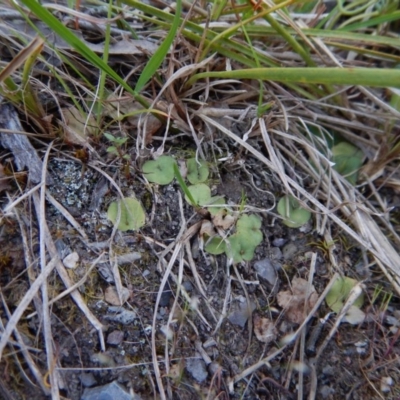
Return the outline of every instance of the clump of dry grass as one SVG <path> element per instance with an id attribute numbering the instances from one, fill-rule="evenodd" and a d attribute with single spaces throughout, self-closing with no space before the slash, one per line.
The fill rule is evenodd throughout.
<path id="1" fill-rule="evenodd" d="M 75 9 L 22 2 L 23 6 L 13 9 L 5 6 L 0 10 L 4 19 L 1 33 L 10 62 L 0 75 L 2 96 L 18 108 L 25 124 L 35 133 L 41 149 L 47 148 L 41 181 L 35 188 L 19 186 L 3 209 L 3 220 L 17 218 L 24 232 L 18 209 L 31 197 L 34 202 L 39 233 L 31 237 L 23 234 L 26 266 L 30 268 L 36 255 L 40 257 L 40 269 L 30 277 L 31 287 L 4 327 L 0 343 L 0 356 L 14 331 L 24 357 L 43 392 L 59 399 L 60 378 L 53 351 L 47 282 L 48 275 L 56 268 L 71 297 L 99 333 L 100 350 L 104 350 L 103 325 L 86 305 L 59 260 L 52 235 L 46 225 L 45 196 L 78 232 L 88 249 L 93 240 L 76 219 L 45 190 L 47 159 L 61 154 L 101 173 L 123 198 L 124 191 L 109 171 L 123 174 L 128 180 L 139 172 L 144 158 L 158 156 L 169 150 L 169 144 L 190 143 L 199 157 L 213 161 L 215 165 L 244 170 L 251 180 L 270 181 L 275 195 L 292 194 L 313 214 L 315 232 L 331 244 L 338 234 L 349 237 L 366 253 L 365 268 L 377 267 L 400 296 L 399 222 L 393 216 L 400 180 L 397 162 L 399 155 L 399 104 L 400 71 L 395 68 L 400 59 L 396 29 L 399 17 L 393 2 L 361 2 L 355 10 L 341 1 L 329 12 L 323 1 L 301 2 L 238 2 L 215 1 L 210 9 L 201 2 L 168 4 L 127 0 L 104 9 L 83 4 Z M 168 246 L 147 234 L 144 242 L 165 248 L 157 254 L 162 281 L 158 290 L 150 338 L 155 383 L 162 398 L 172 397 L 171 381 L 163 378 L 171 372 L 171 358 L 176 350 L 168 336 L 176 315 L 181 314 L 181 326 L 187 324 L 197 331 L 189 312 L 180 310 L 182 301 L 188 303 L 205 326 L 215 333 L 222 323 L 231 294 L 228 283 L 221 317 L 208 302 L 205 285 L 196 268 L 189 243 L 199 229 L 199 223 L 190 224 L 180 203 L 180 232 Z M 47 328 L 44 332 L 50 388 L 43 384 L 44 378 L 18 335 L 17 325 L 33 298 Z M 331 161 L 333 143 L 347 141 L 363 151 L 365 160 L 355 186 L 337 171 Z M 162 371 L 158 348 L 157 309 L 164 289 L 171 278 L 178 288 L 167 325 Z M 293 335 L 304 355 L 305 326 L 321 304 L 330 286 L 342 270 L 333 245 L 327 250 L 333 276 L 316 305 Z M 255 373 L 288 348 L 291 342 L 237 374 L 229 382 L 229 391 L 233 392 L 235 384 Z M 123 157 L 106 158 L 104 132 L 128 138 L 124 143 Z M 190 269 L 198 291 L 203 297 L 207 314 L 181 286 L 186 266 Z M 28 46 L 35 33 L 24 20 L 14 21 L 15 16 L 28 18 L 47 40 L 44 44 L 36 39 Z M 111 261 L 113 276 L 121 298 L 123 284 L 117 264 Z M 107 243 L 111 258 L 117 232 L 115 227 Z M 32 254 L 31 243 L 38 237 L 40 254 Z M 327 338 L 332 337 L 341 320 L 340 316 Z M 85 157 L 73 149 L 83 147 Z M 48 133 L 54 141 L 48 146 Z M 98 42 L 105 40 L 99 52 Z M 25 62 L 23 74 L 18 68 Z"/>

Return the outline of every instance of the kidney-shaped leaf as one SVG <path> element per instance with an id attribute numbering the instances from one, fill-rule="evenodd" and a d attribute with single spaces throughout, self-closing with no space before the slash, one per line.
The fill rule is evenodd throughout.
<path id="1" fill-rule="evenodd" d="M 359 169 L 362 165 L 364 155 L 362 151 L 356 147 L 349 143 L 345 142 L 341 142 L 332 148 L 332 152 L 333 156 L 332 160 L 335 164 L 334 169 L 346 178 L 352 185 L 356 184 Z"/>
<path id="2" fill-rule="evenodd" d="M 301 207 L 298 201 L 292 195 L 287 195 L 282 197 L 278 203 L 277 208 L 278 213 L 284 218 L 283 222 L 287 227 L 297 228 L 305 224 L 311 218 L 311 212 Z"/>
<path id="3" fill-rule="evenodd" d="M 198 184 L 189 186 L 188 189 L 192 196 L 196 204 L 201 206 L 202 205 L 208 204 L 211 198 L 211 190 L 206 184 L 200 183 Z M 189 201 L 189 199 L 185 196 L 186 201 L 190 202 Z"/>
<path id="4" fill-rule="evenodd" d="M 205 246 L 205 251 L 209 253 L 209 254 L 218 255 L 224 253 L 226 249 L 226 245 L 224 240 L 220 237 L 219 236 L 215 236 L 210 239 L 207 242 Z"/>
<path id="5" fill-rule="evenodd" d="M 261 225 L 261 218 L 258 216 L 253 214 L 251 215 L 242 215 L 237 221 L 236 230 L 237 234 L 249 241 L 254 248 L 258 246 L 262 242 L 263 236 L 261 230 L 260 231 Z"/>
<path id="6" fill-rule="evenodd" d="M 115 224 L 117 222 L 119 209 L 120 209 L 120 218 L 118 226 L 118 229 L 122 231 L 133 230 L 137 230 L 145 224 L 145 213 L 143 208 L 139 201 L 134 198 L 125 198 L 118 201 L 112 202 L 109 206 L 107 214 L 109 220 Z"/>
<path id="7" fill-rule="evenodd" d="M 228 238 L 229 244 L 226 252 L 228 257 L 232 259 L 235 264 L 244 261 L 249 261 L 253 259 L 254 255 L 254 251 L 258 244 L 253 241 L 250 236 L 239 232 L 232 235 Z"/>
<path id="8" fill-rule="evenodd" d="M 146 178 L 151 182 L 156 183 L 162 185 L 166 185 L 172 182 L 174 178 L 175 174 L 174 170 L 174 166 L 176 162 L 172 156 L 161 156 L 156 160 L 150 160 L 144 163 L 142 170 Z"/>
<path id="9" fill-rule="evenodd" d="M 205 182 L 207 179 L 209 174 L 209 170 L 206 162 L 202 160 L 198 162 L 195 158 L 191 158 L 187 160 L 187 170 L 188 168 L 187 178 L 191 184 L 195 184 Z"/>

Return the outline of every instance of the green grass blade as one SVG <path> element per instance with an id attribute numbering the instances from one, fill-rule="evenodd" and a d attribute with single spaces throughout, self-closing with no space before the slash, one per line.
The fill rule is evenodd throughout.
<path id="1" fill-rule="evenodd" d="M 288 30 L 284 25 L 279 23 L 275 18 L 270 15 L 266 15 L 265 18 L 266 20 L 277 33 L 291 46 L 294 51 L 298 53 L 309 66 L 314 66 L 316 65 L 306 50 L 296 39 L 296 38 L 292 36 Z"/>
<path id="2" fill-rule="evenodd" d="M 181 174 L 180 173 L 179 168 L 176 163 L 173 165 L 175 177 L 177 180 L 182 190 L 189 200 L 191 204 L 193 207 L 197 207 L 196 201 L 195 201 L 184 180 Z"/>
<path id="3" fill-rule="evenodd" d="M 137 101 L 141 103 L 144 107 L 148 108 L 149 104 L 144 99 L 139 96 L 137 92 L 130 87 L 117 73 L 84 43 L 56 18 L 45 8 L 42 5 L 35 1 L 27 0 L 21 0 L 22 3 L 28 8 L 41 20 L 45 23 L 56 33 L 88 61 L 96 67 L 105 72 L 136 98 Z"/>
<path id="4" fill-rule="evenodd" d="M 381 15 L 376 17 L 370 18 L 365 21 L 353 23 L 346 26 L 338 29 L 338 31 L 352 31 L 372 27 L 377 25 L 391 22 L 396 21 L 400 19 L 400 11 L 396 11 L 389 14 Z"/>
<path id="5" fill-rule="evenodd" d="M 220 17 L 227 3 L 227 0 L 216 0 L 213 5 L 211 13 L 211 20 L 218 20 Z"/>
<path id="6" fill-rule="evenodd" d="M 251 49 L 248 45 L 238 41 L 222 37 L 216 41 L 214 39 L 218 34 L 211 29 L 207 29 L 205 44 L 214 52 L 216 52 L 232 60 L 234 60 L 250 68 L 256 68 L 253 51 L 255 51 L 260 62 L 264 66 L 274 67 L 278 68 L 279 64 L 263 52 L 258 51 L 256 48 Z M 134 0 L 125 0 L 125 3 L 143 12 L 143 18 L 149 22 L 157 25 L 164 29 L 169 29 L 174 16 L 170 14 L 141 2 Z M 202 40 L 204 27 L 190 21 L 186 21 L 185 27 L 182 31 L 183 36 L 198 43 Z M 321 96 L 323 92 L 315 94 L 296 85 L 288 83 L 288 87 L 290 87 L 302 96 L 309 99 L 314 99 Z M 248 31 L 256 27 L 249 25 L 245 25 Z M 271 33 L 275 31 L 271 27 Z"/>
<path id="7" fill-rule="evenodd" d="M 180 24 L 180 18 L 182 7 L 182 0 L 177 0 L 176 5 L 175 15 L 170 29 L 164 41 L 150 59 L 143 70 L 137 82 L 135 89 L 136 92 L 139 92 L 154 75 L 161 64 L 164 60 L 167 54 L 179 28 Z"/>
<path id="8" fill-rule="evenodd" d="M 317 84 L 350 85 L 360 85 L 374 87 L 400 87 L 400 70 L 390 69 L 383 70 L 378 68 L 254 68 L 254 69 L 214 72 L 208 72 L 196 74 L 186 83 L 188 87 L 195 81 L 202 78 L 237 79 L 257 79 L 268 80 L 286 83 Z"/>

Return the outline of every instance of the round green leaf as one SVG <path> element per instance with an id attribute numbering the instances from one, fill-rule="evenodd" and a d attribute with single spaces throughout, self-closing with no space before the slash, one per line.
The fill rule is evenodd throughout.
<path id="1" fill-rule="evenodd" d="M 208 204 L 211 198 L 211 190 L 206 184 L 200 183 L 198 184 L 189 186 L 188 189 L 190 192 L 197 205 L 203 205 Z M 189 201 L 189 199 L 185 196 L 186 201 L 190 202 Z"/>
<path id="2" fill-rule="evenodd" d="M 238 219 L 236 227 L 237 234 L 240 235 L 249 240 L 254 248 L 259 245 L 262 241 L 263 237 L 261 230 L 260 231 L 261 225 L 261 218 L 256 215 L 243 215 Z"/>
<path id="3" fill-rule="evenodd" d="M 209 169 L 206 162 L 202 160 L 198 162 L 195 158 L 191 158 L 187 160 L 187 177 L 188 181 L 192 184 L 197 184 L 206 181 L 209 175 Z"/>
<path id="4" fill-rule="evenodd" d="M 228 257 L 232 258 L 234 263 L 238 263 L 242 261 L 250 261 L 254 256 L 254 252 L 257 245 L 254 245 L 252 238 L 247 235 L 236 233 L 228 238 L 229 242 L 229 246 L 227 248 L 227 253 Z"/>
<path id="5" fill-rule="evenodd" d="M 207 242 L 205 246 L 205 251 L 209 253 L 209 254 L 218 255 L 224 253 L 226 250 L 226 244 L 224 240 L 220 237 L 219 236 L 215 236 L 210 239 Z"/>
<path id="6" fill-rule="evenodd" d="M 261 218 L 256 215 L 253 214 L 249 215 L 243 215 L 238 219 L 237 224 L 237 231 L 245 230 L 249 231 L 250 230 L 257 230 L 261 228 Z"/>
<path id="7" fill-rule="evenodd" d="M 350 293 L 351 289 L 357 284 L 357 281 L 351 278 L 344 277 L 342 278 L 338 278 L 327 295 L 325 299 L 327 304 L 331 310 L 337 313 L 341 310 Z M 359 308 L 363 305 L 364 299 L 363 292 L 356 300 L 353 305 L 354 306 Z"/>
<path id="8" fill-rule="evenodd" d="M 161 156 L 156 160 L 150 160 L 144 163 L 142 170 L 143 170 L 144 175 L 148 181 L 162 185 L 166 185 L 172 182 L 174 178 L 174 165 L 176 162 L 174 158 L 170 156 Z"/>
<path id="9" fill-rule="evenodd" d="M 109 206 L 107 213 L 108 219 L 115 224 L 117 221 L 119 207 L 121 210 L 120 221 L 118 227 L 118 229 L 122 231 L 133 230 L 137 230 L 145 224 L 145 213 L 143 208 L 139 201 L 134 198 L 127 198 L 114 202 L 112 202 Z"/>
<path id="10" fill-rule="evenodd" d="M 311 212 L 301 207 L 298 201 L 292 195 L 287 195 L 282 197 L 278 203 L 277 208 L 278 213 L 284 218 L 283 222 L 287 227 L 297 228 L 303 225 L 308 222 L 311 216 Z"/>
<path id="11" fill-rule="evenodd" d="M 332 148 L 332 153 L 333 155 L 332 160 L 335 164 L 334 169 L 342 175 L 353 185 L 355 185 L 358 177 L 358 171 L 362 165 L 364 155 L 362 151 L 348 142 L 341 142 Z"/>

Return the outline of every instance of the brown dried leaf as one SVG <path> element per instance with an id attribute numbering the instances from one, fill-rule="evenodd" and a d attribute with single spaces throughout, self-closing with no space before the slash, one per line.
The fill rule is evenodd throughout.
<path id="1" fill-rule="evenodd" d="M 72 107 L 60 109 L 63 115 L 63 122 L 60 123 L 64 128 L 64 137 L 65 141 L 69 143 L 83 146 L 88 144 L 88 137 L 96 134 L 96 128 L 97 124 L 95 119 L 91 114 L 88 119 L 87 116 L 81 114 L 79 110 L 75 106 L 70 106 Z"/>
<path id="2" fill-rule="evenodd" d="M 211 222 L 207 220 L 202 221 L 202 222 L 199 234 L 201 236 L 208 235 L 206 236 L 212 237 L 215 235 L 215 231 Z"/>
<path id="3" fill-rule="evenodd" d="M 161 121 L 157 117 L 146 110 L 129 95 L 118 97 L 112 93 L 107 99 L 107 104 L 104 113 L 109 117 L 117 120 L 126 119 L 134 128 L 138 127 L 140 121 L 144 129 L 145 126 L 146 136 L 146 141 L 150 142 L 153 135 L 159 130 L 162 125 Z M 151 99 L 147 99 L 151 104 Z"/>
<path id="4" fill-rule="evenodd" d="M 212 218 L 212 219 L 214 226 L 221 228 L 224 230 L 228 230 L 235 222 L 236 218 L 232 215 L 231 214 L 227 214 L 226 210 L 222 209 L 221 208 Z"/>
<path id="5" fill-rule="evenodd" d="M 258 315 L 253 316 L 253 322 L 254 332 L 256 336 L 259 341 L 267 344 L 276 339 L 277 335 L 277 331 L 274 322 L 266 318 L 262 318 Z"/>
<path id="6" fill-rule="evenodd" d="M 277 299 L 279 306 L 285 309 L 287 319 L 294 323 L 301 324 L 308 313 L 316 303 L 318 299 L 318 295 L 313 285 L 311 285 L 310 294 L 307 301 L 306 300 L 308 282 L 301 278 L 294 278 L 292 282 L 292 291 L 282 291 L 277 294 Z"/>

